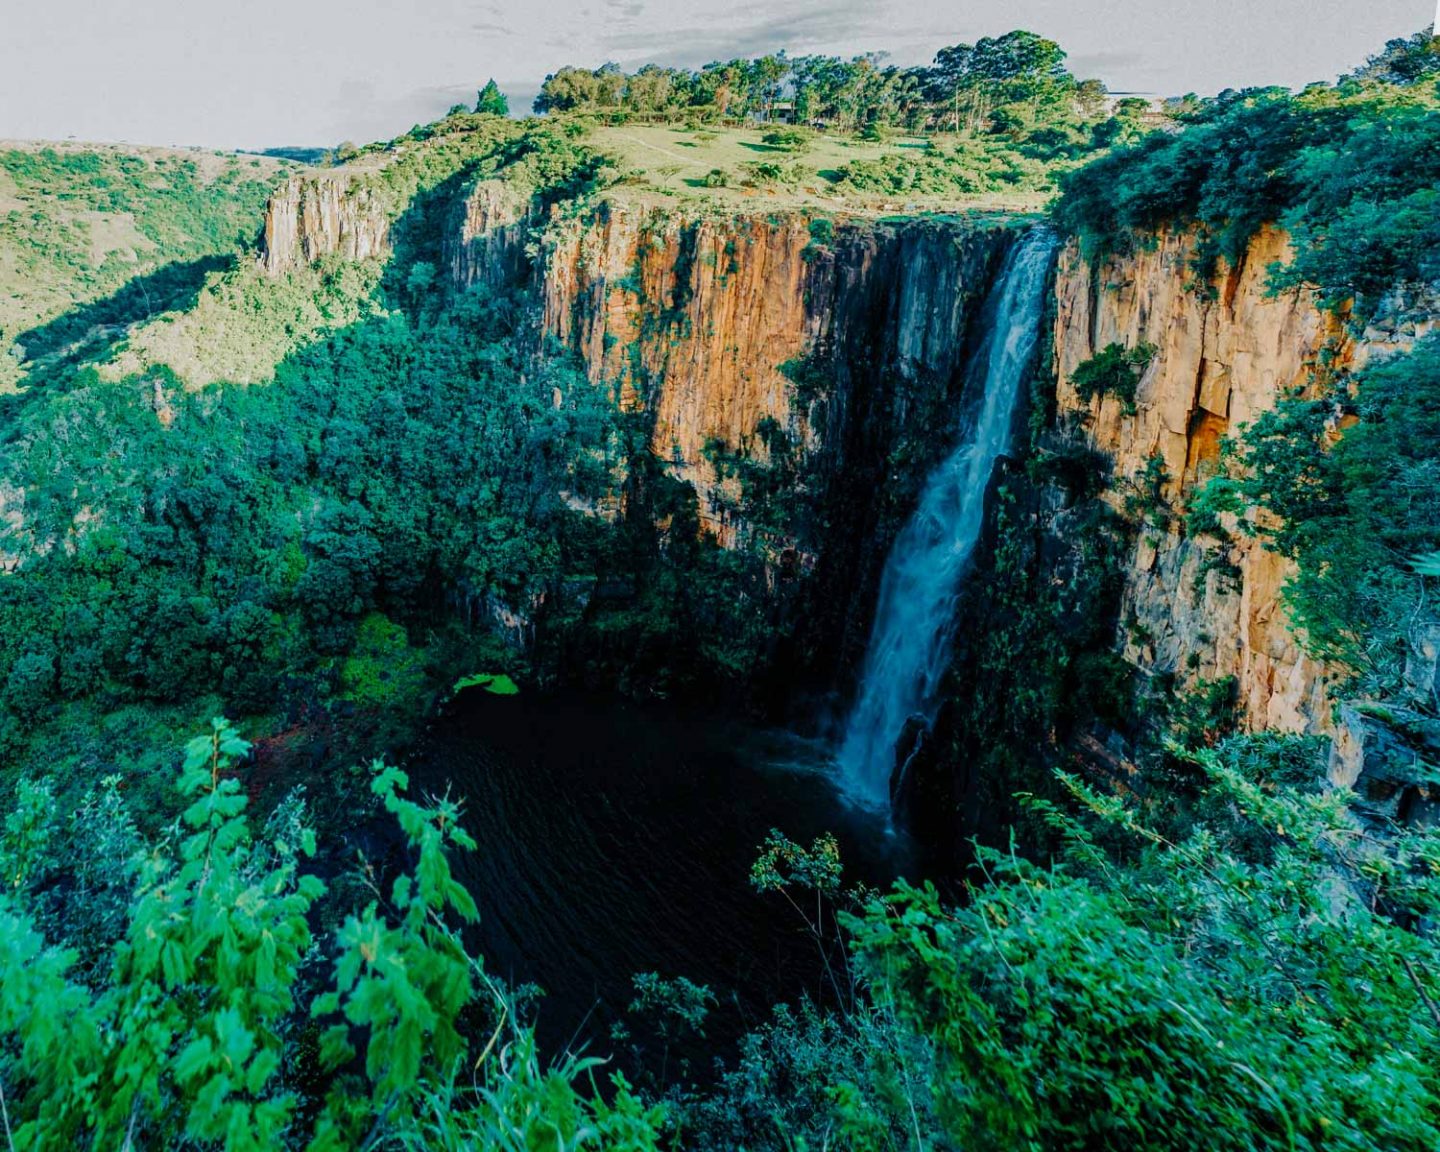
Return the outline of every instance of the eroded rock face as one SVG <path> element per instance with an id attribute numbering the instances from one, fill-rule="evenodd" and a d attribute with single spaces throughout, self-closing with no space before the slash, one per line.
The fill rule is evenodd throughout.
<path id="1" fill-rule="evenodd" d="M 698 491 L 702 524 L 724 542 L 733 543 L 738 527 L 726 509 L 734 505 L 714 462 L 717 451 L 766 458 L 757 434 L 762 421 L 772 421 L 809 455 L 840 452 L 855 419 L 857 394 L 887 375 L 947 392 L 958 383 L 969 323 L 1010 234 L 918 220 L 900 225 L 840 225 L 823 244 L 813 239 L 808 219 L 791 213 L 731 219 L 685 218 L 670 211 L 606 205 L 591 219 L 552 230 L 540 278 L 544 332 L 580 354 L 593 381 L 613 387 L 621 406 L 653 415 L 652 451 Z M 795 368 L 808 358 L 828 384 L 821 403 L 797 389 Z M 903 422 L 908 394 L 896 388 L 886 400 L 888 416 Z"/>
<path id="2" fill-rule="evenodd" d="M 730 547 L 747 538 L 737 481 L 716 465 L 721 456 L 766 460 L 761 425 L 772 421 L 801 452 L 803 483 L 823 486 L 836 528 L 831 566 L 878 565 L 887 544 L 874 508 L 926 463 L 895 451 L 917 428 L 946 446 L 943 418 L 962 402 L 964 361 L 978 328 L 978 309 L 1014 233 L 937 220 L 840 223 L 819 239 L 804 214 L 778 213 L 731 217 L 605 202 L 583 217 L 541 214 L 501 181 L 483 181 L 457 203 L 442 258 L 455 285 L 529 286 L 541 343 L 557 342 L 579 356 L 591 380 L 649 421 L 651 451 L 697 492 L 702 528 Z M 1235 434 L 1289 390 L 1308 387 L 1323 349 L 1343 368 L 1406 349 L 1435 326 L 1440 301 L 1421 293 L 1396 293 L 1358 338 L 1306 292 L 1267 293 L 1268 267 L 1289 257 L 1284 233 L 1268 228 L 1255 237 L 1241 263 L 1198 287 L 1191 267 L 1195 239 L 1185 232 L 1161 233 L 1132 254 L 1089 262 L 1073 242 L 1061 253 L 1055 288 L 1054 347 L 1059 415 L 1113 462 L 1109 500 L 1121 507 L 1146 467 L 1163 471 L 1162 506 L 1139 534 L 1127 567 L 1117 647 L 1142 672 L 1173 677 L 1179 690 L 1233 675 L 1245 727 L 1334 734 L 1336 725 L 1325 689 L 1334 672 L 1306 655 L 1280 603 L 1289 563 L 1250 537 L 1227 544 L 1217 566 L 1217 542 L 1186 539 L 1181 522 L 1188 497 L 1216 470 L 1222 438 Z M 372 195 L 339 174 L 296 178 L 271 202 L 263 264 L 274 275 L 331 253 L 358 260 L 387 252 L 389 225 Z M 1115 396 L 1083 403 L 1071 383 L 1076 367 L 1112 343 L 1158 349 L 1138 386 L 1133 413 Z M 824 384 L 816 393 L 797 385 L 795 366 L 809 363 Z M 835 583 L 853 597 L 872 583 L 863 576 Z M 864 621 L 851 604 L 846 619 Z"/>
<path id="3" fill-rule="evenodd" d="M 346 260 L 360 261 L 389 253 L 389 219 L 373 192 L 354 181 L 347 173 L 339 172 L 292 177 L 267 205 L 261 263 L 267 273 L 276 276 L 313 263 L 323 257 L 333 255 Z"/>
<path id="4" fill-rule="evenodd" d="M 1153 457 L 1163 465 L 1162 505 L 1152 523 L 1142 527 L 1127 573 L 1118 644 L 1128 660 L 1147 673 L 1171 675 L 1182 690 L 1202 680 L 1236 677 L 1241 717 L 1246 728 L 1331 734 L 1335 723 L 1325 689 L 1334 672 L 1304 653 L 1279 598 L 1292 569 L 1288 561 L 1249 538 L 1228 545 L 1228 572 L 1214 570 L 1216 543 L 1186 539 L 1180 525 L 1187 499 L 1215 470 L 1222 438 L 1237 433 L 1289 391 L 1309 387 L 1323 348 L 1333 354 L 1335 367 L 1358 367 L 1368 360 L 1407 348 L 1435 322 L 1428 301 L 1397 297 L 1358 340 L 1306 290 L 1267 294 L 1267 268 L 1290 255 L 1285 234 L 1268 228 L 1256 236 L 1238 267 L 1222 269 L 1206 289 L 1193 284 L 1193 237 L 1179 232 L 1158 235 L 1152 248 L 1091 264 L 1073 243 L 1062 254 L 1058 276 L 1055 340 L 1059 411 L 1075 420 L 1090 445 L 1113 459 L 1112 501 L 1119 505 Z M 1157 353 L 1138 383 L 1133 413 L 1115 396 L 1083 402 L 1071 383 L 1076 367 L 1112 343 L 1154 345 Z"/>
<path id="5" fill-rule="evenodd" d="M 486 180 L 478 183 L 459 205 L 456 219 L 443 245 L 444 259 L 454 283 L 461 288 L 483 283 L 497 289 L 522 283 L 527 278 L 529 263 L 525 248 L 535 215 L 531 204 L 501 180 Z"/>

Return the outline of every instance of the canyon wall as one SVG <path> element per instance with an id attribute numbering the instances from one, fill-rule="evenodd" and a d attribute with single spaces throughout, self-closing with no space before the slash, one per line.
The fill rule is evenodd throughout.
<path id="1" fill-rule="evenodd" d="M 481 283 L 501 289 L 527 280 L 529 264 L 526 245 L 537 216 L 530 202 L 502 180 L 479 181 L 456 207 L 442 244 L 443 260 L 453 283 L 462 289 Z"/>
<path id="2" fill-rule="evenodd" d="M 833 471 L 846 443 L 856 451 L 894 437 L 919 405 L 955 401 L 974 310 L 1014 233 L 1003 227 L 979 227 L 949 220 L 839 223 L 819 241 L 807 215 L 793 211 L 727 217 L 604 200 L 582 218 L 554 211 L 546 218 L 501 179 L 475 184 L 453 207 L 441 248 L 443 264 L 455 286 L 527 287 L 536 303 L 538 347 L 563 346 L 579 356 L 594 384 L 612 389 L 619 405 L 652 419 L 651 448 L 675 476 L 696 486 L 703 526 L 724 543 L 734 545 L 746 527 L 736 519 L 739 485 L 716 464 L 721 455 L 764 460 L 768 450 L 756 430 L 771 421 L 814 463 L 822 454 Z M 342 174 L 293 178 L 269 203 L 260 263 L 273 276 L 330 255 L 359 260 L 389 252 L 391 227 L 372 192 Z M 794 375 L 802 363 L 820 384 L 803 395 Z"/>
<path id="3" fill-rule="evenodd" d="M 835 634 L 817 647 L 838 667 L 853 666 L 863 646 L 879 564 L 930 465 L 951 442 L 964 390 L 963 367 L 978 330 L 978 306 L 1015 234 L 1013 229 L 941 219 L 816 223 L 798 211 L 733 215 L 607 199 L 579 214 L 569 205 L 543 216 L 501 180 L 475 184 L 451 208 L 441 262 L 455 286 L 522 287 L 534 306 L 537 348 L 563 346 L 579 357 L 590 379 L 647 422 L 650 450 L 671 475 L 694 486 L 702 527 L 727 547 L 747 543 L 795 553 L 822 577 L 813 595 L 828 603 L 815 628 Z M 1182 521 L 1188 498 L 1216 471 L 1221 444 L 1289 391 L 1307 387 L 1323 351 L 1341 369 L 1406 348 L 1435 322 L 1436 302 L 1395 296 L 1362 334 L 1318 307 L 1309 292 L 1268 293 L 1268 268 L 1288 256 L 1286 236 L 1268 228 L 1255 237 L 1241 262 L 1196 285 L 1192 234 L 1162 232 L 1130 253 L 1088 261 L 1073 242 L 1060 255 L 1054 291 L 1054 366 L 1060 426 L 1111 461 L 1107 500 L 1122 508 L 1149 477 L 1161 476 L 1160 505 L 1140 528 L 1127 563 L 1116 647 L 1142 674 L 1172 680 L 1179 690 L 1233 676 L 1246 728 L 1335 734 L 1326 668 L 1305 653 L 1280 602 L 1289 564 L 1251 536 L 1222 541 L 1186 537 Z M 331 254 L 358 259 L 386 252 L 390 233 L 385 216 L 363 184 L 328 174 L 294 179 L 271 201 L 262 264 L 272 275 Z M 769 461 L 770 430 L 782 431 L 798 462 L 797 481 L 826 506 L 825 539 L 777 540 L 772 524 L 761 540 L 746 517 L 734 460 Z M 1071 383 L 1077 367 L 1111 344 L 1155 346 L 1131 406 L 1113 395 L 1084 402 Z"/>
<path id="4" fill-rule="evenodd" d="M 268 202 L 264 226 L 264 240 L 259 262 L 268 274 L 278 276 L 328 256 L 357 261 L 389 253 L 389 217 L 377 197 L 345 169 L 332 173 L 292 177 Z"/>
<path id="5" fill-rule="evenodd" d="M 590 379 L 642 422 L 653 458 L 671 476 L 694 487 L 701 529 L 727 547 L 750 546 L 766 557 L 776 583 L 799 571 L 811 575 L 807 665 L 851 668 L 861 656 L 884 553 L 931 465 L 954 441 L 967 352 L 978 335 L 981 303 L 1016 233 L 1010 226 L 950 219 L 815 222 L 808 213 L 780 211 L 727 214 L 607 198 L 579 213 L 567 203 L 542 214 L 502 180 L 482 180 L 458 197 L 444 214 L 439 261 L 454 286 L 519 289 L 533 311 L 532 337 L 538 354 L 560 346 L 577 356 Z M 328 254 L 355 257 L 384 253 L 393 238 L 361 182 L 339 183 L 327 174 L 291 182 L 270 204 L 262 266 L 272 275 Z M 768 466 L 778 443 L 808 504 L 822 509 L 824 525 L 806 533 L 772 515 L 762 530 L 752 521 L 737 463 Z"/>
<path id="6" fill-rule="evenodd" d="M 1289 391 L 1308 388 L 1323 350 L 1338 370 L 1406 348 L 1434 322 L 1431 310 L 1394 300 L 1358 338 L 1342 319 L 1320 309 L 1310 291 L 1266 292 L 1269 265 L 1289 258 L 1285 234 L 1268 228 L 1257 235 L 1236 267 L 1222 268 L 1209 285 L 1195 285 L 1193 236 L 1163 232 L 1148 248 L 1089 262 L 1072 242 L 1060 259 L 1054 334 L 1059 412 L 1089 445 L 1113 461 L 1109 499 L 1118 506 L 1142 487 L 1133 478 L 1163 468 L 1160 513 L 1141 527 L 1126 573 L 1118 645 L 1127 659 L 1144 673 L 1172 677 L 1179 689 L 1234 676 L 1241 718 L 1246 728 L 1318 733 L 1335 731 L 1326 689 L 1335 672 L 1306 655 L 1288 621 L 1279 595 L 1291 571 L 1289 563 L 1251 536 L 1223 542 L 1186 537 L 1182 520 L 1188 498 L 1216 470 L 1222 438 L 1235 434 Z M 1076 367 L 1112 343 L 1131 348 L 1148 343 L 1157 350 L 1138 383 L 1133 407 L 1114 395 L 1083 401 L 1071 383 Z M 1209 563 L 1217 549 L 1226 549 L 1225 568 Z"/>
<path id="7" fill-rule="evenodd" d="M 942 221 L 840 224 L 818 240 L 807 217 L 794 213 L 715 218 L 637 206 L 604 204 L 586 221 L 570 221 L 549 231 L 538 282 L 543 334 L 579 353 L 593 382 L 613 388 L 622 407 L 650 414 L 652 452 L 698 491 L 702 525 L 730 545 L 746 528 L 737 519 L 735 481 L 722 475 L 718 460 L 735 454 L 764 461 L 768 450 L 758 432 L 765 421 L 780 429 L 815 468 L 833 473 L 870 443 L 894 437 L 921 404 L 956 400 L 970 322 L 1011 233 Z M 803 371 L 813 383 L 808 389 L 796 382 Z"/>

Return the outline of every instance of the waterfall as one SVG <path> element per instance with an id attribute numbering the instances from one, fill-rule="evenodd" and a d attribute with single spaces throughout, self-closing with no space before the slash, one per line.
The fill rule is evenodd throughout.
<path id="1" fill-rule="evenodd" d="M 1047 228 L 1034 228 L 1013 247 L 984 307 L 990 326 L 967 369 L 966 397 L 980 389 L 980 408 L 965 422 L 959 444 L 928 478 L 917 509 L 896 540 L 886 564 L 858 694 L 838 756 L 841 785 L 858 803 L 887 809 L 913 755 L 934 722 L 939 685 L 949 659 L 956 607 L 962 582 L 982 528 L 985 493 L 995 462 L 1008 448 L 1017 401 L 1027 381 L 1038 339 L 1045 288 L 1057 240 Z M 897 750 L 908 729 L 915 735 L 897 772 Z"/>

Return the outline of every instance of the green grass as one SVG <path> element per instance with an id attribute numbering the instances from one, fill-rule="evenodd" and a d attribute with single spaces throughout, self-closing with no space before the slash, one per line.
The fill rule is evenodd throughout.
<path id="1" fill-rule="evenodd" d="M 861 190 L 839 176 L 851 164 L 896 159 L 918 159 L 926 154 L 926 140 L 901 136 L 885 143 L 867 142 L 854 137 L 817 133 L 803 151 L 788 151 L 762 143 L 767 127 L 740 128 L 625 125 L 592 129 L 585 143 L 614 158 L 627 179 L 614 193 L 623 198 L 655 203 L 714 202 L 731 210 L 743 207 L 836 210 L 881 214 L 902 211 L 939 211 L 958 207 L 1031 212 L 1042 208 L 1050 193 L 1023 189 L 985 193 L 887 193 Z M 767 162 L 786 168 L 797 167 L 805 174 L 796 184 L 746 183 L 748 166 Z M 729 179 L 724 186 L 707 185 L 707 177 L 718 169 Z M 944 146 L 954 142 L 950 137 L 937 137 Z"/>

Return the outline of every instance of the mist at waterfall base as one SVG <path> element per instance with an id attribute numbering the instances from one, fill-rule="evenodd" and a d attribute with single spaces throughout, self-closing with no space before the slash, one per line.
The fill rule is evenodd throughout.
<path id="1" fill-rule="evenodd" d="M 928 478 L 915 512 L 899 534 L 887 560 L 858 692 L 836 760 L 841 786 L 859 805 L 890 815 L 893 797 L 903 792 L 908 765 L 934 722 L 940 686 L 949 661 L 959 595 L 983 526 L 985 494 L 997 461 L 1009 448 L 1017 407 L 1032 370 L 1046 285 L 1057 241 L 1049 230 L 1035 227 L 1014 245 L 981 313 L 985 334 L 966 370 L 965 397 L 977 399 L 965 414 L 957 447 Z"/>
<path id="2" fill-rule="evenodd" d="M 827 746 L 780 731 L 760 730 L 721 716 L 590 692 L 528 693 L 502 699 L 472 689 L 456 698 L 407 761 L 414 788 L 433 795 L 449 789 L 465 801 L 464 825 L 479 843 L 476 851 L 454 855 L 457 874 L 476 898 L 482 917 L 466 941 L 485 957 L 486 969 L 516 984 L 533 983 L 543 989 L 538 1018 L 541 1036 L 553 1048 L 579 1037 L 600 1053 L 617 1050 L 609 1034 L 633 996 L 632 975 L 649 971 L 708 984 L 716 996 L 704 1043 L 693 1051 L 695 1067 L 768 1018 L 772 1004 L 830 997 L 816 944 L 784 897 L 755 893 L 748 872 L 772 827 L 804 845 L 825 831 L 839 839 L 846 883 L 885 887 L 900 874 L 913 874 L 907 841 L 884 835 L 884 823 L 836 794 Z"/>

